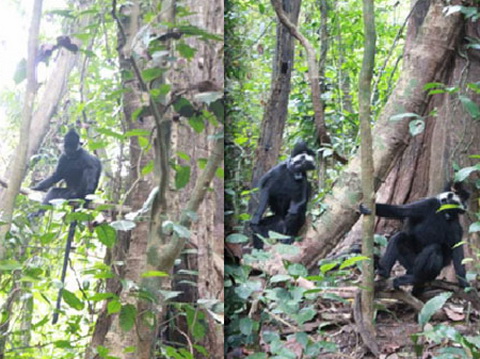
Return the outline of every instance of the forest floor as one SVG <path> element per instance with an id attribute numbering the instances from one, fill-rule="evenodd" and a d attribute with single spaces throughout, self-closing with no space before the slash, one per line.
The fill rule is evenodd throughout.
<path id="1" fill-rule="evenodd" d="M 376 313 L 375 322 L 376 338 L 381 354 L 380 359 L 423 358 L 441 358 L 450 359 L 477 356 L 464 356 L 455 354 L 455 350 L 462 347 L 463 336 L 468 336 L 474 340 L 477 347 L 480 340 L 479 334 L 480 312 L 474 309 L 469 302 L 454 295 L 435 313 L 422 331 L 418 318 L 418 311 L 409 304 L 397 299 L 376 299 Z M 316 320 L 317 329 L 315 323 L 306 323 L 307 327 L 311 326 L 312 332 L 322 333 L 313 336 L 316 340 L 325 341 L 336 344 L 335 353 L 321 355 L 323 359 L 368 358 L 375 358 L 364 345 L 353 316 L 353 296 L 347 293 L 357 291 L 357 287 L 338 288 L 339 292 L 348 301 L 344 302 L 320 299 L 317 303 L 319 316 Z M 425 302 L 444 291 L 434 290 L 423 294 L 421 300 Z M 428 332 L 438 335 L 420 335 Z M 407 294 L 410 288 L 406 288 Z M 415 336 L 417 341 L 415 345 Z"/>
<path id="2" fill-rule="evenodd" d="M 419 339 L 419 355 L 416 354 L 413 336 L 421 332 L 420 324 L 418 324 L 416 311 L 409 306 L 402 303 L 397 303 L 389 306 L 388 311 L 381 310 L 377 313 L 375 325 L 376 333 L 376 338 L 381 354 L 380 358 L 384 359 L 417 358 L 432 358 L 438 355 L 439 350 L 451 346 L 456 345 L 446 339 L 441 343 L 437 343 L 424 339 Z M 375 358 L 364 346 L 353 319 L 349 323 L 323 328 L 322 335 L 317 339 L 331 341 L 337 345 L 337 353 L 327 354 L 321 357 L 326 359 L 355 358 Z M 429 325 L 431 329 L 440 323 L 454 328 L 463 335 L 478 335 L 478 313 L 468 324 L 464 321 L 453 321 L 445 317 L 445 313 L 440 313 L 437 320 L 432 320 Z M 455 356 L 445 358 L 457 358 Z"/>
<path id="3" fill-rule="evenodd" d="M 354 317 L 354 299 L 359 290 L 361 272 L 354 262 L 350 266 L 337 269 L 330 267 L 308 280 L 300 276 L 296 281 L 281 279 L 274 280 L 263 272 L 261 266 L 249 274 L 247 282 L 256 293 L 261 293 L 261 300 L 254 300 L 255 296 L 250 296 L 244 312 L 238 314 L 239 318 L 251 318 L 260 324 L 255 330 L 257 334 L 255 349 L 248 346 L 239 346 L 227 352 L 226 358 L 245 358 L 254 353 L 266 353 L 267 357 L 253 356 L 257 358 L 278 357 L 278 347 L 270 347 L 272 333 L 275 333 L 284 347 L 297 358 L 348 359 L 366 359 L 375 358 L 364 344 Z M 399 290 L 388 290 L 385 281 L 376 281 L 375 304 L 375 339 L 378 345 L 381 359 L 437 359 L 480 358 L 480 297 L 476 288 L 465 291 L 455 284 L 438 280 L 429 284 L 429 288 L 418 298 L 411 296 L 411 287 L 403 287 Z M 309 355 L 304 351 L 307 338 L 309 343 L 315 343 L 321 345 L 320 356 Z M 404 270 L 398 263 L 391 272 L 392 278 L 404 274 Z M 425 319 L 424 309 L 431 312 L 426 316 L 424 328 L 419 323 L 420 312 Z M 301 320 L 302 313 L 313 313 L 308 320 Z M 440 299 L 435 305 L 431 305 L 433 298 Z M 277 262 L 279 266 L 283 265 L 281 260 Z M 247 286 L 239 286 L 244 290 Z M 308 292 L 315 295 L 309 297 Z"/>
<path id="4" fill-rule="evenodd" d="M 465 337 L 473 338 L 473 347 L 479 348 L 480 340 L 479 334 L 480 320 L 480 312 L 474 309 L 470 302 L 455 294 L 438 310 L 432 316 L 422 331 L 419 321 L 419 309 L 430 299 L 446 291 L 434 289 L 425 292 L 417 303 L 411 301 L 418 300 L 410 295 L 411 288 L 407 287 L 403 290 L 391 291 L 382 291 L 379 295 L 382 299 L 375 299 L 376 313 L 375 320 L 376 340 L 381 354 L 380 359 L 435 358 L 449 359 L 462 358 L 478 358 L 474 355 L 461 355 L 461 351 L 466 350 Z M 360 280 L 358 271 L 353 269 L 348 277 L 348 284 L 335 288 L 322 290 L 322 294 L 315 303 L 316 316 L 313 320 L 303 324 L 302 328 L 314 342 L 322 342 L 327 350 L 322 354 L 321 359 L 366 359 L 375 358 L 364 345 L 353 316 L 353 304 Z M 269 328 L 264 325 L 263 330 L 280 332 L 282 337 L 288 338 L 284 345 L 298 356 L 303 359 L 302 348 L 293 335 L 299 328 L 284 326 L 280 320 Z M 265 352 L 269 352 L 268 346 L 264 346 Z M 326 299 L 333 296 L 341 299 Z M 391 295 L 398 298 L 385 298 Z M 297 284 L 304 287 L 304 282 Z M 330 346 L 332 351 L 328 353 Z"/>

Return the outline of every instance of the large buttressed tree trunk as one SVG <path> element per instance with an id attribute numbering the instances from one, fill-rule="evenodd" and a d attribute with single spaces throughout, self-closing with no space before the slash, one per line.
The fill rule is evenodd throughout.
<path id="1" fill-rule="evenodd" d="M 402 73 L 395 89 L 376 123 L 372 133 L 374 139 L 373 148 L 375 169 L 374 173 L 376 190 L 384 182 L 394 165 L 412 140 L 409 130 L 410 119 L 406 118 L 398 121 L 392 121 L 392 116 L 404 113 L 415 113 L 421 115 L 427 114 L 429 97 L 424 89 L 425 84 L 441 80 L 447 66 L 454 58 L 455 52 L 462 37 L 462 28 L 466 22 L 459 13 L 445 16 L 443 1 L 432 0 L 417 35 L 413 38 L 408 39 L 413 43 L 406 49 Z M 339 242 L 356 221 L 359 216 L 357 209 L 361 200 L 359 179 L 360 159 L 358 153 L 351 161 L 333 188 L 333 193 L 325 199 L 326 211 L 316 222 L 314 228 L 307 233 L 307 237 L 301 245 L 301 254 L 290 259 L 299 261 L 310 267 L 315 265 L 318 260 L 330 252 Z M 279 268 L 272 262 L 273 268 Z"/>
<path id="2" fill-rule="evenodd" d="M 279 20 L 277 24 L 276 43 L 276 50 L 273 65 L 271 89 L 269 100 L 265 107 L 256 154 L 256 161 L 252 178 L 252 188 L 256 187 L 261 176 L 276 164 L 282 143 L 282 137 L 286 120 L 288 113 L 288 101 L 290 93 L 291 81 L 294 60 L 295 40 L 286 27 Z M 301 4 L 301 0 L 282 0 L 283 10 L 293 24 L 297 25 Z M 252 213 L 258 205 L 257 195 L 253 195 L 249 205 L 249 212 Z"/>
<path id="3" fill-rule="evenodd" d="M 480 58 L 479 51 L 470 47 L 467 38 L 478 37 L 479 21 L 463 20 L 459 27 L 461 31 L 457 41 L 452 48 L 451 56 L 445 59 L 443 66 L 435 81 L 443 84 L 445 88 L 456 88 L 459 92 L 435 94 L 427 97 L 428 104 L 424 115 L 434 111 L 437 115 L 426 117 L 426 126 L 424 132 L 414 137 L 400 159 L 396 164 L 379 192 L 378 201 L 399 204 L 416 200 L 422 197 L 434 195 L 444 190 L 446 184 L 454 179 L 454 166 L 460 168 L 475 165 L 479 161 L 468 156 L 480 153 L 480 122 L 472 117 L 463 104 L 467 98 L 477 104 L 480 103 L 480 94 L 474 92 L 468 85 L 477 82 L 480 77 Z M 407 39 L 414 39 L 421 30 L 425 15 L 429 8 L 429 1 L 423 0 L 417 6 L 416 15 L 412 19 Z M 377 232 L 390 234 L 398 229 L 399 222 L 380 220 L 377 226 Z M 467 225 L 474 221 L 473 213 L 478 210 L 478 202 L 473 200 L 469 202 L 470 212 L 464 219 L 464 224 Z M 473 183 L 479 178 L 478 173 L 474 173 L 467 182 L 467 188 L 476 192 L 472 193 L 471 198 L 478 198 L 478 190 L 468 183 Z"/>
<path id="4" fill-rule="evenodd" d="M 456 43 L 451 45 L 449 53 L 440 64 L 435 81 L 441 83 L 447 88 L 459 88 L 460 92 L 451 94 L 443 93 L 427 96 L 425 112 L 417 114 L 425 116 L 425 130 L 410 140 L 408 146 L 393 167 L 377 194 L 376 202 L 399 204 L 414 201 L 422 197 L 434 195 L 444 190 L 445 185 L 453 179 L 453 166 L 464 167 L 477 164 L 469 155 L 480 153 L 480 124 L 478 120 L 471 117 L 460 101 L 460 96 L 467 97 L 475 103 L 480 103 L 480 96 L 466 86 L 479 80 L 480 71 L 480 59 L 478 51 L 468 47 L 467 37 L 475 36 L 479 22 L 462 19 L 458 26 L 459 33 Z M 414 50 L 416 40 L 421 34 L 430 7 L 435 6 L 427 0 L 421 0 L 415 7 L 409 25 L 407 37 L 406 52 Z M 383 219 L 377 219 L 376 233 L 391 235 L 400 228 L 402 222 Z M 338 251 L 358 240 L 360 223 L 358 222 Z M 478 201 L 469 201 L 470 213 L 478 211 Z M 475 219 L 470 214 L 464 217 L 464 228 Z M 473 183 L 479 176 L 474 174 L 468 182 Z M 424 51 L 435 51 L 435 43 Z M 471 198 L 478 198 L 478 192 L 472 194 Z M 467 185 L 469 190 L 474 190 L 473 186 Z M 430 112 L 436 115 L 427 116 Z"/>

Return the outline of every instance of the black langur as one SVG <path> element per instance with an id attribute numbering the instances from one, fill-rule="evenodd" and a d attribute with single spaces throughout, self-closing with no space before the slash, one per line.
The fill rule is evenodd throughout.
<path id="1" fill-rule="evenodd" d="M 48 43 L 41 45 L 37 53 L 36 63 L 43 62 L 47 63 L 49 59 L 54 51 L 63 47 L 64 48 L 71 52 L 76 53 L 79 49 L 77 45 L 70 40 L 72 39 L 68 36 L 59 36 L 56 40 L 56 44 Z"/>
<path id="2" fill-rule="evenodd" d="M 464 287 L 468 286 L 465 268 L 462 262 L 464 258 L 463 246 L 457 244 L 462 240 L 463 231 L 458 216 L 466 211 L 469 194 L 460 183 L 456 183 L 452 186 L 448 186 L 446 192 L 405 205 L 375 204 L 376 215 L 387 218 L 406 219 L 404 229 L 392 236 L 387 246 L 386 251 L 379 263 L 378 273 L 381 277 L 388 278 L 392 268 L 397 259 L 406 270 L 406 274 L 394 279 L 393 284 L 395 288 L 405 285 L 414 285 L 413 294 L 420 293 L 423 284 L 436 278 L 444 267 L 453 261 L 454 268 L 460 285 Z M 360 211 L 364 215 L 372 212 L 361 204 Z"/>
<path id="3" fill-rule="evenodd" d="M 101 172 L 101 164 L 98 158 L 90 154 L 81 147 L 78 134 L 74 129 L 70 129 L 64 139 L 64 152 L 59 159 L 55 172 L 49 177 L 42 181 L 32 188 L 33 190 L 44 191 L 50 188 L 42 204 L 49 204 L 52 199 L 84 199 L 89 194 L 93 194 L 97 188 Z M 62 180 L 66 181 L 66 188 L 50 187 Z"/>
<path id="4" fill-rule="evenodd" d="M 288 244 L 292 243 L 306 220 L 307 203 L 311 195 L 311 186 L 307 178 L 307 171 L 315 170 L 315 152 L 307 147 L 306 142 L 300 141 L 295 144 L 291 155 L 286 161 L 282 162 L 271 169 L 260 179 L 259 189 L 260 191 L 259 204 L 251 220 L 251 227 L 254 233 L 253 238 L 253 246 L 256 248 L 263 248 L 263 241 L 256 235 L 258 234 L 264 237 L 268 237 L 268 231 L 274 231 L 289 236 L 284 242 Z M 267 209 L 269 206 L 274 215 L 261 218 Z"/>
<path id="5" fill-rule="evenodd" d="M 86 196 L 94 193 L 98 185 L 101 172 L 101 164 L 100 160 L 83 149 L 80 144 L 79 136 L 74 129 L 70 129 L 64 138 L 64 151 L 59 160 L 54 173 L 49 177 L 42 181 L 32 188 L 33 190 L 44 191 L 50 188 L 43 201 L 42 204 L 49 204 L 52 199 L 80 199 L 85 200 Z M 59 291 L 56 304 L 56 310 L 53 317 L 53 325 L 57 322 L 59 313 L 63 288 L 71 245 L 74 235 L 76 225 L 76 221 L 71 221 L 65 251 L 64 260 L 61 277 L 62 287 Z M 66 188 L 50 187 L 61 180 L 66 181 Z M 46 211 L 42 209 L 32 215 L 35 216 L 40 215 Z"/>

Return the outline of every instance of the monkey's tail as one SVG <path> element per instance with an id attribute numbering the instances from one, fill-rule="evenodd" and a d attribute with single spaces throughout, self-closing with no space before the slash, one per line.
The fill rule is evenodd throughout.
<path id="1" fill-rule="evenodd" d="M 70 223 L 65 250 L 61 276 L 61 281 L 62 285 L 58 293 L 56 303 L 56 308 L 54 312 L 52 320 L 52 324 L 56 324 L 58 320 L 61 303 L 62 295 L 63 290 L 65 281 L 66 273 L 68 265 L 69 255 L 71 249 L 71 245 L 73 240 L 77 221 L 75 220 Z"/>

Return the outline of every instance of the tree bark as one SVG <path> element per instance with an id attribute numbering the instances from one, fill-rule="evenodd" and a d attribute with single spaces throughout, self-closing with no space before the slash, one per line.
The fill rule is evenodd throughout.
<path id="1" fill-rule="evenodd" d="M 19 139 L 19 144 L 15 153 L 12 173 L 10 175 L 9 185 L 2 197 L 2 211 L 1 217 L 2 221 L 7 223 L 0 226 L 0 260 L 5 259 L 6 252 L 5 243 L 5 236 L 10 229 L 16 197 L 20 190 L 24 174 L 26 169 L 29 134 L 34 104 L 35 97 L 37 93 L 36 66 L 36 61 L 39 44 L 39 33 L 42 9 L 42 0 L 34 0 L 32 19 L 30 26 L 28 45 L 27 70 L 27 82 L 22 113 L 22 120 Z"/>
<path id="2" fill-rule="evenodd" d="M 266 105 L 262 121 L 259 140 L 255 156 L 256 162 L 253 171 L 251 188 L 258 187 L 258 180 L 272 167 L 277 163 L 282 141 L 282 137 L 286 120 L 288 113 L 288 101 L 290 93 L 291 83 L 291 76 L 293 68 L 294 58 L 295 42 L 293 37 L 285 26 L 279 21 L 277 25 L 276 44 L 276 50 L 273 68 L 270 98 Z M 282 0 L 283 9 L 292 24 L 297 24 L 301 4 L 301 0 Z M 258 207 L 258 193 L 253 194 L 249 203 L 249 213 L 252 213 Z"/>
<path id="3" fill-rule="evenodd" d="M 374 270 L 373 245 L 375 205 L 374 180 L 373 176 L 374 170 L 372 149 L 371 118 L 371 85 L 375 61 L 375 46 L 376 40 L 374 6 L 373 0 L 363 0 L 364 46 L 364 51 L 359 80 L 359 101 L 360 109 L 359 114 L 360 122 L 361 144 L 361 177 L 363 201 L 367 207 L 372 209 L 371 215 L 363 217 L 362 226 L 362 254 L 369 259 L 362 262 L 362 288 L 359 295 L 355 298 L 358 303 L 354 306 L 357 312 L 355 316 L 359 331 L 364 343 L 376 357 L 380 354 L 378 344 L 375 340 L 374 313 Z"/>
<path id="4" fill-rule="evenodd" d="M 444 84 L 445 88 L 456 87 L 461 90 L 457 93 L 452 94 L 442 93 L 429 96 L 429 101 L 426 113 L 436 110 L 437 116 L 430 116 L 425 119 L 426 127 L 423 133 L 413 138 L 409 146 L 395 166 L 378 193 L 377 201 L 399 204 L 415 201 L 423 197 L 434 195 L 444 190 L 446 184 L 453 179 L 455 163 L 460 168 L 475 165 L 478 161 L 468 156 L 480 153 L 480 126 L 477 119 L 472 118 L 460 101 L 460 96 L 465 96 L 476 103 L 480 103 L 480 95 L 466 85 L 477 82 L 480 77 L 480 58 L 475 50 L 469 47 L 466 37 L 475 36 L 480 22 L 463 21 L 459 26 L 461 33 L 453 57 L 444 62 L 444 69 L 437 81 Z M 425 14 L 428 9 L 428 3 L 420 2 L 411 20 L 408 38 L 414 39 L 421 30 L 417 27 L 423 23 Z M 385 234 L 390 235 L 398 230 L 401 225 L 399 221 L 377 220 L 376 231 Z M 461 218 L 465 229 L 476 220 L 474 213 L 478 211 L 478 201 L 469 201 L 469 211 Z M 480 245 L 478 233 L 471 233 L 468 241 L 471 245 L 476 246 Z M 471 198 L 478 198 L 478 190 L 473 186 L 467 184 L 467 188 L 473 192 Z M 474 183 L 479 177 L 478 173 L 473 173 L 469 179 L 468 183 Z M 447 278 L 454 281 L 454 276 L 452 272 Z M 470 248 L 466 246 L 467 256 Z"/>
<path id="5" fill-rule="evenodd" d="M 198 299 L 223 302 L 223 273 L 218 269 L 223 268 L 222 255 L 224 248 L 224 193 L 223 180 L 215 177 L 210 185 L 203 183 L 203 189 L 208 190 L 204 195 L 196 196 L 197 200 L 202 199 L 201 203 L 195 204 L 195 210 L 200 220 L 190 224 L 184 223 L 191 231 L 192 235 L 186 244 L 178 265 L 174 266 L 174 279 L 171 290 L 179 290 L 183 292 L 175 301 L 186 303 L 205 315 L 206 337 L 198 343 L 206 348 L 211 358 L 223 358 L 223 328 L 207 310 L 198 306 Z M 207 170 L 198 166 L 199 160 L 204 159 L 223 158 L 223 139 L 212 140 L 212 136 L 217 136 L 224 129 L 207 122 L 205 130 L 201 133 L 196 133 L 189 125 L 175 122 L 172 126 L 172 153 L 185 153 L 190 157 L 189 161 L 176 159 L 178 164 L 191 166 L 190 182 L 180 191 L 170 190 L 167 195 L 169 199 L 169 212 L 176 214 L 174 220 L 183 221 L 182 216 L 194 197 L 198 186 Z M 196 55 L 186 66 L 178 64 L 178 71 L 172 71 L 169 81 L 183 88 L 196 88 L 200 82 L 209 81 L 218 89 L 224 89 L 224 76 L 222 42 L 206 43 L 190 37 L 187 44 L 199 50 Z M 223 36 L 224 3 L 220 0 L 205 2 L 188 0 L 189 6 L 197 15 L 187 18 L 192 24 L 219 36 Z M 195 342 L 187 323 L 182 316 L 161 339 L 173 339 L 183 343 L 188 341 Z M 199 358 L 203 357 L 196 351 L 194 356 Z M 191 99 L 195 99 L 196 94 L 193 92 Z M 184 334 L 188 332 L 188 340 Z M 189 273 L 199 273 L 194 275 Z"/>

